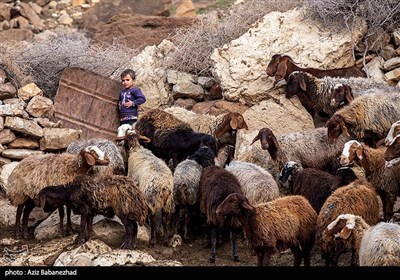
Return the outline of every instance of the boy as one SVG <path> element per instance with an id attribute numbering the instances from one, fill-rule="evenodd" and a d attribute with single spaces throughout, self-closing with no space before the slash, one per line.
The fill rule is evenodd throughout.
<path id="1" fill-rule="evenodd" d="M 146 101 L 146 98 L 139 88 L 135 86 L 135 74 L 134 70 L 130 69 L 125 69 L 121 74 L 121 81 L 124 89 L 120 91 L 119 96 L 119 100 L 118 105 L 120 120 L 120 125 L 124 124 L 128 124 L 133 125 L 137 121 L 138 115 L 138 106 L 142 104 Z"/>

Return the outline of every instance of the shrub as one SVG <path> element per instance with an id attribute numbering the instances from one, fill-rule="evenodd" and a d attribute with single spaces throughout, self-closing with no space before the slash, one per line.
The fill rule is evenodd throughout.
<path id="1" fill-rule="evenodd" d="M 303 2 L 302 0 L 247 0 L 235 5 L 231 6 L 229 10 L 218 17 L 211 13 L 207 13 L 198 17 L 192 26 L 184 29 L 177 29 L 175 33 L 170 39 L 177 47 L 174 53 L 166 60 L 165 67 L 179 71 L 191 73 L 197 75 L 211 76 L 212 65 L 211 55 L 213 50 L 220 47 L 247 32 L 251 25 L 258 21 L 266 14 L 273 11 L 279 11 L 283 12 L 301 6 Z"/>
<path id="2" fill-rule="evenodd" d="M 30 75 L 34 83 L 43 90 L 44 96 L 49 98 L 54 101 L 61 75 L 64 69 L 68 67 L 78 67 L 104 76 L 109 77 L 118 69 L 127 63 L 131 57 L 137 54 L 137 50 L 132 49 L 116 44 L 108 45 L 92 44 L 90 40 L 80 33 L 74 33 L 72 34 L 63 34 L 40 41 L 33 41 L 11 49 L 7 54 L 23 71 L 26 75 Z"/>

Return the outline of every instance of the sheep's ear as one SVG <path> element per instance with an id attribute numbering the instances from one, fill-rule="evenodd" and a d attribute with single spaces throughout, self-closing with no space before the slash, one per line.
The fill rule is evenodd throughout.
<path id="1" fill-rule="evenodd" d="M 95 164 L 95 160 L 94 156 L 89 153 L 84 153 L 84 156 L 87 163 L 91 166 L 93 166 Z"/>
<path id="2" fill-rule="evenodd" d="M 244 199 L 242 202 L 242 206 L 243 208 L 248 210 L 252 210 L 253 208 L 249 203 L 247 199 Z"/>
<path id="3" fill-rule="evenodd" d="M 344 134 L 345 132 L 346 136 L 350 138 L 350 135 L 346 126 L 343 120 L 341 122 L 341 126 Z"/>
<path id="4" fill-rule="evenodd" d="M 40 208 L 41 208 L 43 209 L 45 205 L 46 199 L 46 195 L 42 193 L 40 195 Z"/>
<path id="5" fill-rule="evenodd" d="M 304 91 L 306 91 L 307 87 L 306 88 L 306 84 L 303 77 L 300 81 L 300 88 Z"/>
<path id="6" fill-rule="evenodd" d="M 349 238 L 349 237 L 351 234 L 351 229 L 350 229 L 346 226 L 344 227 L 342 227 L 344 228 L 340 231 L 339 236 L 341 239 L 345 239 Z"/>
<path id="7" fill-rule="evenodd" d="M 275 74 L 275 80 L 279 80 L 284 77 L 286 76 L 287 68 L 287 62 L 288 61 L 284 60 L 280 62 L 277 68 L 277 70 Z"/>
<path id="8" fill-rule="evenodd" d="M 344 89 L 345 91 L 345 95 L 346 99 L 348 102 L 352 102 L 354 100 L 354 96 L 353 96 L 351 87 L 347 85 L 346 84 Z"/>
<path id="9" fill-rule="evenodd" d="M 356 151 L 356 155 L 360 160 L 363 159 L 363 149 L 360 145 L 358 148 L 357 146 L 355 153 Z"/>
<path id="10" fill-rule="evenodd" d="M 151 139 L 145 136 L 140 135 L 139 138 L 139 139 L 145 141 L 143 142 L 147 143 L 151 142 Z"/>
<path id="11" fill-rule="evenodd" d="M 230 121 L 230 125 L 232 129 L 236 130 L 238 126 L 237 119 L 235 116 L 232 116 Z"/>

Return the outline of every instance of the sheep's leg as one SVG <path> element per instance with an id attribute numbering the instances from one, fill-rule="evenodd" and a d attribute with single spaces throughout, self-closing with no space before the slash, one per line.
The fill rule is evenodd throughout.
<path id="1" fill-rule="evenodd" d="M 310 266 L 311 258 L 311 250 L 307 248 L 308 249 L 303 249 L 303 255 L 302 253 L 304 260 L 304 265 L 305 267 L 309 267 Z"/>
<path id="2" fill-rule="evenodd" d="M 25 202 L 25 206 L 23 211 L 22 222 L 23 237 L 24 239 L 28 239 L 29 236 L 28 231 L 28 222 L 29 216 L 32 210 L 34 209 L 35 205 L 33 200 L 30 199 Z"/>
<path id="3" fill-rule="evenodd" d="M 356 250 L 353 248 L 351 248 L 351 266 L 357 266 L 357 264 L 358 258 Z"/>
<path id="4" fill-rule="evenodd" d="M 65 235 L 69 235 L 72 234 L 73 230 L 72 228 L 71 215 L 71 208 L 68 206 L 66 206 L 67 219 L 66 224 L 66 228 Z"/>
<path id="5" fill-rule="evenodd" d="M 231 228 L 230 231 L 230 237 L 232 252 L 233 259 L 235 262 L 239 262 L 240 260 L 240 258 L 237 251 L 237 235 L 234 229 Z"/>
<path id="6" fill-rule="evenodd" d="M 136 221 L 132 220 L 130 220 L 132 226 L 131 243 L 131 248 L 136 248 L 137 244 L 138 225 Z"/>
<path id="7" fill-rule="evenodd" d="M 20 236 L 20 226 L 21 218 L 24 206 L 25 206 L 25 203 L 18 205 L 16 212 L 16 216 L 14 232 L 16 238 L 19 238 Z"/>
<path id="8" fill-rule="evenodd" d="M 75 242 L 79 245 L 81 245 L 85 243 L 85 232 L 87 225 L 87 214 L 83 214 L 82 212 L 81 217 L 80 226 L 80 230 Z"/>
<path id="9" fill-rule="evenodd" d="M 264 267 L 269 266 L 270 260 L 272 253 L 267 250 L 268 249 L 261 249 L 261 250 L 257 252 L 258 260 L 258 266 L 260 266 Z"/>
<path id="10" fill-rule="evenodd" d="M 65 235 L 63 223 L 64 217 L 64 208 L 63 206 L 59 206 L 58 208 L 59 218 L 60 223 L 59 228 L 60 233 L 63 237 L 64 233 Z"/>
<path id="11" fill-rule="evenodd" d="M 209 258 L 210 263 L 215 263 L 216 258 L 216 254 L 217 238 L 217 230 L 216 226 L 212 225 L 209 227 L 211 227 L 210 231 L 211 235 L 211 254 Z"/>
<path id="12" fill-rule="evenodd" d="M 151 213 L 149 214 L 150 218 L 150 229 L 151 233 L 150 236 L 149 247 L 151 247 L 155 245 L 156 243 L 156 226 L 157 228 L 156 221 L 156 215 Z"/>
<path id="13" fill-rule="evenodd" d="M 300 266 L 302 259 L 302 254 L 301 250 L 299 246 L 294 246 L 290 247 L 290 248 L 294 256 L 294 266 L 298 267 L 299 266 Z"/>
<path id="14" fill-rule="evenodd" d="M 385 221 L 389 221 L 392 218 L 393 214 L 393 210 L 394 204 L 396 200 L 396 196 L 394 196 L 390 194 L 386 194 L 386 202 L 384 214 Z"/>
<path id="15" fill-rule="evenodd" d="M 93 214 L 89 214 L 87 217 L 86 229 L 85 234 L 85 242 L 91 239 L 92 237 L 92 232 L 93 220 L 94 216 Z"/>
<path id="16" fill-rule="evenodd" d="M 387 203 L 386 194 L 384 191 L 378 190 L 380 191 L 377 191 L 379 196 L 381 200 L 383 211 L 384 216 L 384 220 L 386 220 L 386 216 L 387 216 L 386 212 L 387 206 L 386 207 Z"/>
<path id="17" fill-rule="evenodd" d="M 164 238 L 164 244 L 168 245 L 169 241 L 168 239 L 171 234 L 171 218 L 172 214 L 171 213 L 167 213 L 163 209 L 161 214 L 162 216 L 162 226 Z"/>
<path id="18" fill-rule="evenodd" d="M 188 226 L 190 221 L 190 211 L 185 207 L 185 208 L 181 210 L 183 210 L 184 220 L 184 238 L 185 240 L 189 240 Z"/>

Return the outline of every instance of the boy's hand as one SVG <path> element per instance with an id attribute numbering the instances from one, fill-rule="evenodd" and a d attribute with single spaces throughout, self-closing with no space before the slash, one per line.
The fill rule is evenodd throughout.
<path id="1" fill-rule="evenodd" d="M 133 106 L 134 102 L 133 104 L 133 101 L 127 101 L 129 102 L 125 102 L 124 105 L 126 108 Z"/>

